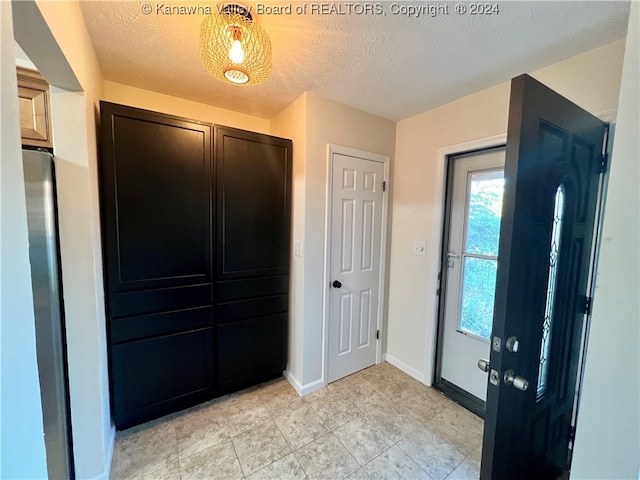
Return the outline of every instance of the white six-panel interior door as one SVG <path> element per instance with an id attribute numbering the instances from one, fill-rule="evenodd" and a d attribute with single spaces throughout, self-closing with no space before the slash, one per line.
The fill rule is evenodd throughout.
<path id="1" fill-rule="evenodd" d="M 329 383 L 376 363 L 377 343 L 377 332 L 380 318 L 382 251 L 383 238 L 385 162 L 387 156 L 376 159 L 361 158 L 355 151 L 348 155 L 332 151 L 331 155 L 330 188 L 330 221 L 328 273 L 328 335 L 327 378 Z"/>

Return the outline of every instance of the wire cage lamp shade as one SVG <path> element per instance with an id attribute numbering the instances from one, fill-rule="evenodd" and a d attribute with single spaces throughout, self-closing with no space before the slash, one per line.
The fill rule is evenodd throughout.
<path id="1" fill-rule="evenodd" d="M 200 30 L 200 55 L 202 63 L 210 74 L 219 79 L 231 84 L 248 86 L 260 84 L 268 78 L 271 72 L 271 42 L 265 31 L 253 21 L 250 11 L 242 6 L 234 4 L 228 4 L 203 20 Z"/>

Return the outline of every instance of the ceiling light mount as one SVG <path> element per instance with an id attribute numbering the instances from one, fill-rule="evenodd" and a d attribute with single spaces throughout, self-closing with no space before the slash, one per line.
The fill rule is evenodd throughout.
<path id="1" fill-rule="evenodd" d="M 203 64 L 209 73 L 221 80 L 232 84 L 245 86 L 256 85 L 265 81 L 271 73 L 271 44 L 269 38 L 264 30 L 256 24 L 248 8 L 238 4 L 227 4 L 217 9 L 218 13 L 206 17 L 201 24 L 200 35 L 200 56 Z"/>

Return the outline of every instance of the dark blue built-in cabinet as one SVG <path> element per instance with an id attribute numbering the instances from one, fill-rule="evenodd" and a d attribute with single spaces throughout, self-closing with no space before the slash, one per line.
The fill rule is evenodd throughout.
<path id="1" fill-rule="evenodd" d="M 106 102 L 100 103 L 101 134 L 100 187 L 111 396 L 114 422 L 121 429 L 281 375 L 286 361 L 290 243 L 292 141 Z"/>

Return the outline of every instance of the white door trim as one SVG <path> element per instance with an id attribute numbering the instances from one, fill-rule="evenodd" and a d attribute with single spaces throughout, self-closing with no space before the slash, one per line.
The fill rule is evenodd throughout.
<path id="1" fill-rule="evenodd" d="M 380 256 L 380 277 L 377 328 L 380 332 L 382 337 L 383 314 L 385 310 L 386 273 L 389 185 L 390 157 L 382 155 L 333 144 L 327 144 L 327 190 L 325 210 L 325 263 L 323 275 L 323 301 L 322 354 L 322 373 L 323 387 L 328 384 L 328 328 L 330 307 L 329 290 L 331 260 L 332 191 L 333 154 L 337 154 L 383 163 L 384 167 L 384 180 L 387 186 L 382 205 L 381 245 Z M 381 362 L 382 356 L 382 338 L 376 343 L 376 364 Z"/>
<path id="2" fill-rule="evenodd" d="M 448 157 L 455 154 L 460 154 L 482 149 L 501 146 L 505 146 L 507 137 L 506 133 L 440 148 L 436 152 L 436 169 L 435 176 L 436 182 L 434 190 L 433 222 L 430 230 L 431 234 L 426 244 L 431 246 L 428 254 L 430 259 L 428 285 L 427 291 L 429 296 L 428 302 L 432 305 L 431 312 L 425 312 L 433 318 L 432 329 L 427 331 L 426 340 L 426 351 L 431 353 L 426 356 L 424 375 L 424 383 L 429 386 L 433 383 L 436 358 L 436 348 L 438 324 L 439 286 L 439 273 L 442 267 L 441 262 L 445 197 L 446 186 L 447 162 Z"/>

